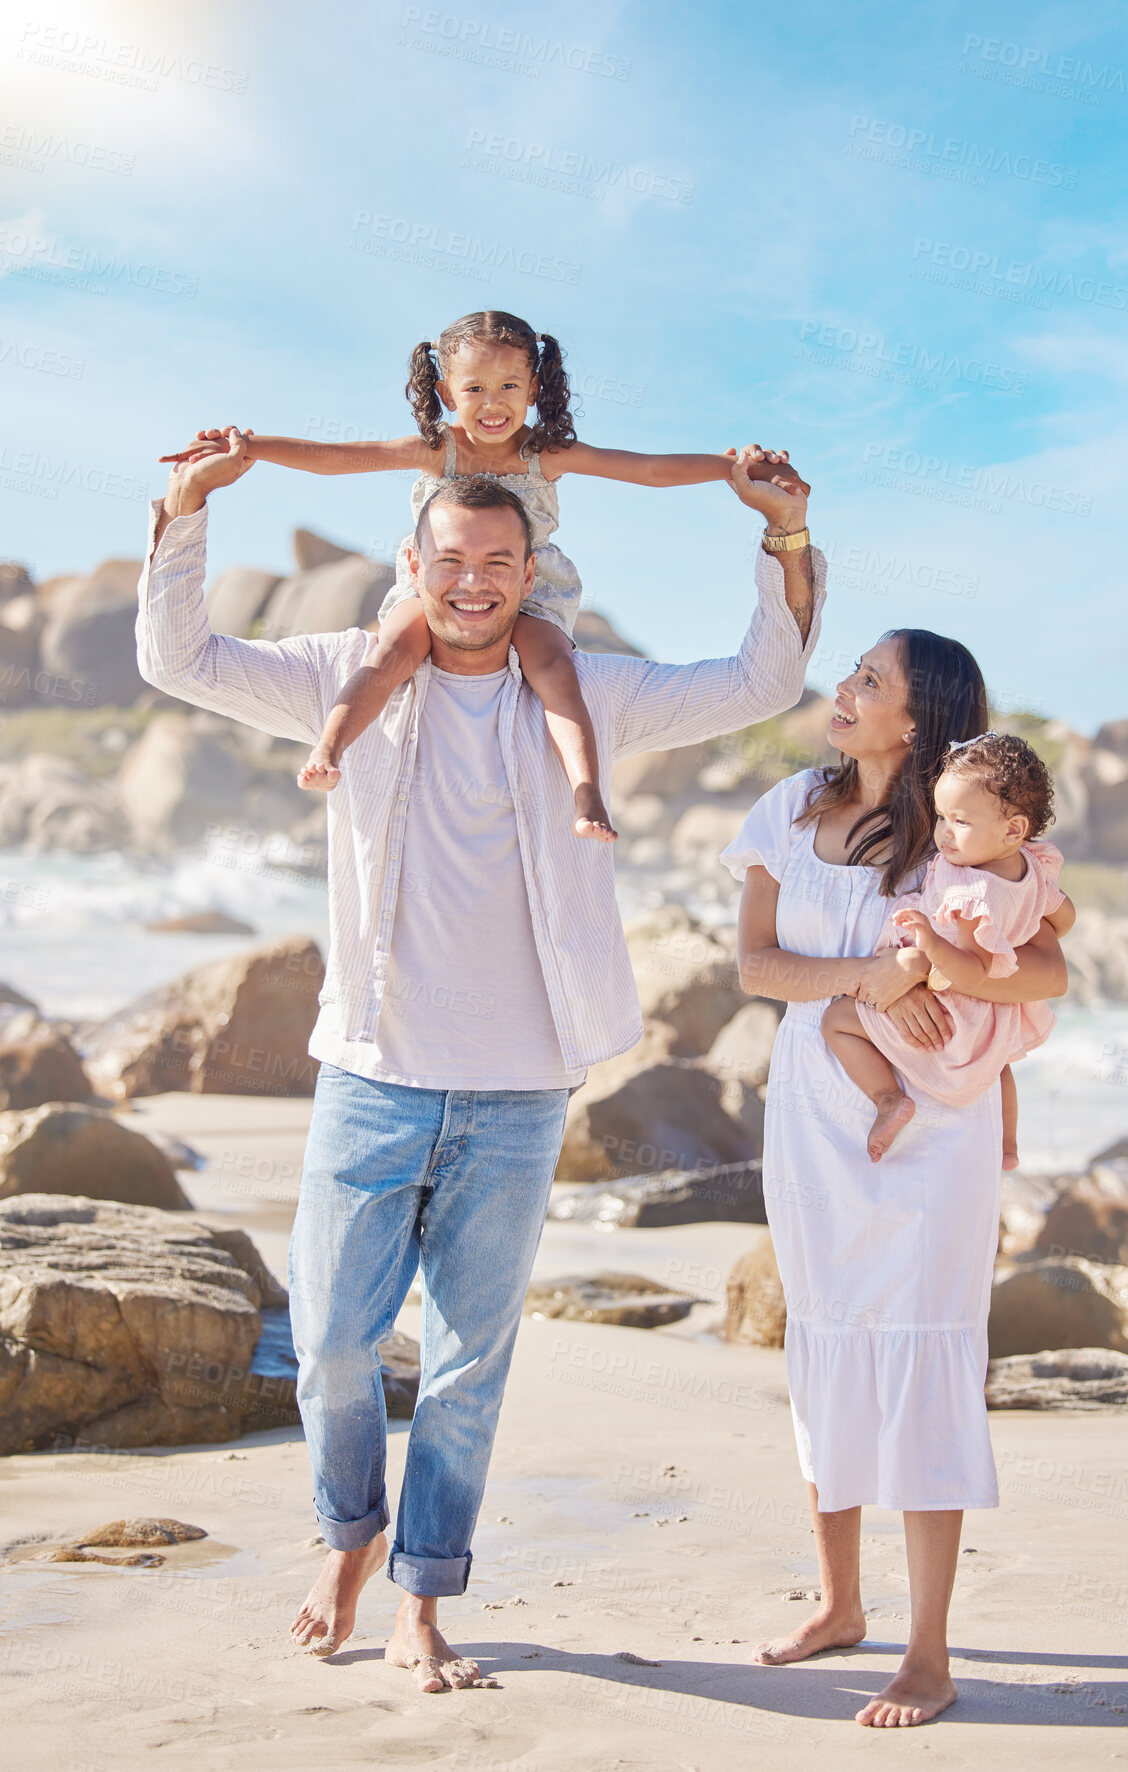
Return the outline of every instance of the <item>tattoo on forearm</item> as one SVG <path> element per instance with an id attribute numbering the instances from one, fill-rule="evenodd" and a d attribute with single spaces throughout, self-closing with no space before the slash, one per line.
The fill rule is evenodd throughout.
<path id="1" fill-rule="evenodd" d="M 809 636 L 813 617 L 815 584 L 813 563 L 811 550 L 809 546 L 799 551 L 795 564 L 803 579 L 805 588 L 795 601 L 788 600 L 799 629 L 804 646 Z"/>

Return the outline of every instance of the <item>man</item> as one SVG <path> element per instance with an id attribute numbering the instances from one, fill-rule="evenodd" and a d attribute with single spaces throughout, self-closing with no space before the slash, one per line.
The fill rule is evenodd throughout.
<path id="1" fill-rule="evenodd" d="M 611 852 L 574 839 L 568 787 L 549 740 L 542 706 L 523 683 L 509 635 L 535 575 L 523 505 L 490 475 L 447 481 L 422 513 L 409 561 L 431 634 L 431 655 L 355 745 L 329 808 L 330 954 L 310 1055 L 321 1061 L 291 1250 L 291 1308 L 299 1366 L 298 1396 L 313 1466 L 316 1514 L 330 1552 L 291 1630 L 296 1642 L 330 1655 L 350 1634 L 361 1587 L 383 1563 L 404 1593 L 387 1659 L 413 1670 L 424 1692 L 474 1683 L 480 1670 L 454 1655 L 437 1628 L 438 1597 L 463 1593 L 501 1398 L 560 1145 L 567 1099 L 591 1064 L 631 1048 L 642 1035 L 638 1001 L 616 904 Z M 739 499 L 770 522 L 757 567 L 760 601 L 738 656 L 677 667 L 616 655 L 579 655 L 578 666 L 606 774 L 614 756 L 705 740 L 794 705 L 818 631 L 826 564 L 805 535 L 805 493 L 783 459 L 754 448 L 737 456 L 731 481 Z M 279 736 L 312 742 L 368 639 L 359 629 L 269 643 L 211 634 L 203 604 L 207 494 L 247 471 L 245 439 L 232 427 L 225 453 L 173 466 L 166 500 L 154 503 L 137 627 L 140 671 L 156 687 Z M 393 1545 L 386 1547 L 385 1424 L 377 1342 L 390 1332 L 418 1266 L 423 1276 L 422 1373 Z"/>

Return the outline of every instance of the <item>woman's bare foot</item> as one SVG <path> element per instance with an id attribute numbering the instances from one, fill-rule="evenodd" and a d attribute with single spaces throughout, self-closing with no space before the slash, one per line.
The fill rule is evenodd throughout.
<path id="1" fill-rule="evenodd" d="M 401 1603 L 397 1612 L 394 1634 L 385 1651 L 385 1662 L 413 1672 L 420 1690 L 426 1694 L 474 1686 L 482 1681 L 481 1671 L 476 1661 L 456 1656 L 437 1627 L 437 1600 L 407 1595 Z"/>
<path id="2" fill-rule="evenodd" d="M 339 784 L 341 772 L 327 746 L 319 745 L 311 753 L 306 763 L 296 777 L 299 787 L 314 791 L 330 791 Z"/>
<path id="3" fill-rule="evenodd" d="M 805 1659 L 810 1656 L 829 1649 L 852 1647 L 861 1642 L 866 1634 L 866 1619 L 860 1608 L 855 1612 L 836 1614 L 819 1610 L 791 1636 L 760 1644 L 753 1655 L 753 1662 L 760 1665 L 777 1666 Z"/>
<path id="4" fill-rule="evenodd" d="M 573 828 L 576 835 L 583 838 L 591 838 L 608 843 L 616 841 L 618 832 L 612 827 L 609 815 L 597 787 L 587 782 L 576 788 L 574 794 L 576 813 Z"/>
<path id="5" fill-rule="evenodd" d="M 894 1679 L 856 1715 L 856 1721 L 863 1726 L 882 1727 L 914 1726 L 932 1720 L 956 1700 L 957 1690 L 946 1667 L 931 1667 L 923 1663 L 911 1664 L 907 1656 Z"/>
<path id="6" fill-rule="evenodd" d="M 319 1575 L 291 1626 L 291 1639 L 299 1647 L 309 1647 L 313 1654 L 322 1657 L 334 1654 L 352 1632 L 359 1596 L 366 1582 L 382 1567 L 388 1553 L 385 1534 L 381 1533 L 367 1545 L 357 1550 L 344 1552 L 329 1549 Z"/>
<path id="7" fill-rule="evenodd" d="M 875 1102 L 878 1112 L 867 1138 L 867 1149 L 872 1161 L 877 1162 L 886 1153 L 898 1134 L 915 1114 L 915 1103 L 912 1098 L 898 1090 L 879 1097 Z"/>

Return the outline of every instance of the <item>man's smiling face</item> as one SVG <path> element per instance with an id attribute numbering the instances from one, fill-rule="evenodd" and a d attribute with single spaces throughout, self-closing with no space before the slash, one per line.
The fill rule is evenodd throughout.
<path id="1" fill-rule="evenodd" d="M 518 513 L 505 507 L 470 508 L 438 503 L 426 512 L 418 540 L 418 549 L 409 546 L 407 558 L 432 636 L 456 652 L 477 652 L 496 646 L 510 634 L 535 577 L 535 558 L 526 552 L 526 536 Z"/>

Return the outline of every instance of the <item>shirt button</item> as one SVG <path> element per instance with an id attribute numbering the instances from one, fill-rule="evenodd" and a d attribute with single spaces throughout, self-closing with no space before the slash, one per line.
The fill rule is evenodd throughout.
<path id="1" fill-rule="evenodd" d="M 401 792 L 397 796 L 398 801 L 402 803 L 406 801 L 407 797 L 406 793 Z"/>

